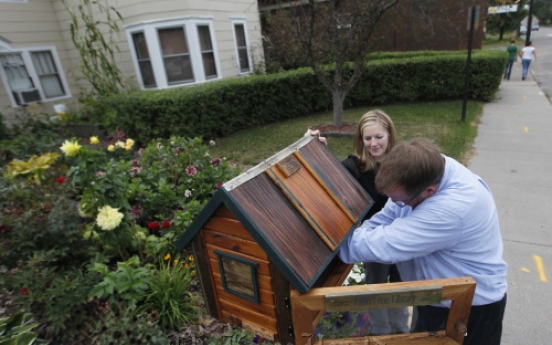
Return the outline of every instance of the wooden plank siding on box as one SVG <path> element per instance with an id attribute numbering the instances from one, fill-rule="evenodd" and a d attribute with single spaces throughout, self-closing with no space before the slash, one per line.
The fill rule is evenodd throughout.
<path id="1" fill-rule="evenodd" d="M 224 184 L 218 190 L 178 241 L 177 248 L 183 249 L 192 242 L 198 268 L 207 308 L 212 316 L 262 335 L 266 338 L 285 343 L 294 342 L 294 337 L 290 305 L 290 292 L 292 288 L 304 294 L 314 287 L 341 285 L 351 268 L 340 261 L 337 255 L 340 245 L 355 228 L 373 203 L 371 198 L 324 144 L 320 143 L 315 137 L 305 137 L 256 166 Z M 313 312 L 312 318 L 319 318 L 319 313 Z"/>

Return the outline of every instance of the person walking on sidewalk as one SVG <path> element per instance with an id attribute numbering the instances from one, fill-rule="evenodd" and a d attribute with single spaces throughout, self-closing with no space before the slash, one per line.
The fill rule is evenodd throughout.
<path id="1" fill-rule="evenodd" d="M 531 41 L 529 41 L 524 48 L 523 47 L 519 53 L 519 54 L 522 60 L 522 80 L 526 79 L 530 64 L 534 57 L 535 64 L 537 61 L 537 57 L 536 50 L 533 46 Z"/>
<path id="2" fill-rule="evenodd" d="M 504 75 L 505 80 L 510 80 L 513 64 L 517 59 L 518 52 L 518 48 L 516 44 L 514 39 L 510 39 L 510 45 L 506 48 L 508 55 L 508 60 L 506 68 Z"/>

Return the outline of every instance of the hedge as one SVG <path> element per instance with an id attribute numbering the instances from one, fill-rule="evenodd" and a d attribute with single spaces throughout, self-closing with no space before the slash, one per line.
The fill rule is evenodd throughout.
<path id="1" fill-rule="evenodd" d="M 173 135 L 188 137 L 202 136 L 205 140 L 229 135 L 239 130 L 272 122 L 304 116 L 331 109 L 332 99 L 330 92 L 325 89 L 310 69 L 304 68 L 297 70 L 268 75 L 255 75 L 237 78 L 229 78 L 201 85 L 156 91 L 143 91 L 101 98 L 92 110 L 91 119 L 110 129 L 117 127 L 139 142 L 147 142 L 153 138 L 167 138 Z M 372 53 L 362 78 L 345 100 L 345 108 L 406 102 L 463 99 L 466 67 L 466 52 L 408 52 L 404 53 Z M 498 89 L 508 56 L 501 50 L 473 51 L 468 98 L 473 100 L 488 101 Z M 327 70 L 330 74 L 333 68 L 329 66 Z"/>

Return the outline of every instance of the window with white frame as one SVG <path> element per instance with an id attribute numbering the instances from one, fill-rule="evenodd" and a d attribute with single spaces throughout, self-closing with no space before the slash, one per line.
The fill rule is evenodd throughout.
<path id="1" fill-rule="evenodd" d="M 29 1 L 27 0 L 0 0 L 0 2 L 20 2 L 25 3 Z"/>
<path id="2" fill-rule="evenodd" d="M 7 89 L 11 91 L 12 106 L 23 105 L 33 102 L 53 101 L 64 98 L 69 97 L 67 85 L 62 71 L 60 65 L 59 59 L 53 48 L 35 48 L 27 50 L 4 52 L 0 53 L 0 63 L 2 66 L 2 77 Z"/>
<path id="3" fill-rule="evenodd" d="M 126 28 L 128 36 L 134 47 L 133 57 L 141 87 L 145 89 L 158 89 L 206 82 L 208 80 L 220 78 L 218 55 L 215 42 L 213 38 L 213 27 L 212 20 L 197 17 L 183 19 L 153 22 L 133 25 Z"/>
<path id="4" fill-rule="evenodd" d="M 247 73 L 251 71 L 250 65 L 249 52 L 248 42 L 246 32 L 246 25 L 245 20 L 233 20 L 233 25 L 234 35 L 236 47 L 238 65 L 238 69 L 240 73 Z"/>

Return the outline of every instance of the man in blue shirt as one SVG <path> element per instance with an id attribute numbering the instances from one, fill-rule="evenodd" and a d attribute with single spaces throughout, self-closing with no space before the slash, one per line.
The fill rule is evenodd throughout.
<path id="1" fill-rule="evenodd" d="M 417 138 L 397 145 L 382 160 L 376 178 L 376 188 L 390 197 L 385 207 L 355 230 L 340 250 L 340 258 L 347 263 L 371 261 L 390 264 L 396 262 L 403 281 L 424 280 L 471 276 L 476 282 L 476 289 L 469 318 L 464 345 L 482 344 L 489 345 L 500 344 L 507 286 L 506 277 L 507 265 L 502 258 L 503 247 L 496 207 L 491 191 L 481 178 L 453 159 L 442 155 L 437 147 L 427 139 Z M 435 306 L 417 306 L 418 316 L 414 332 L 444 329 L 450 305 L 450 300 Z"/>

